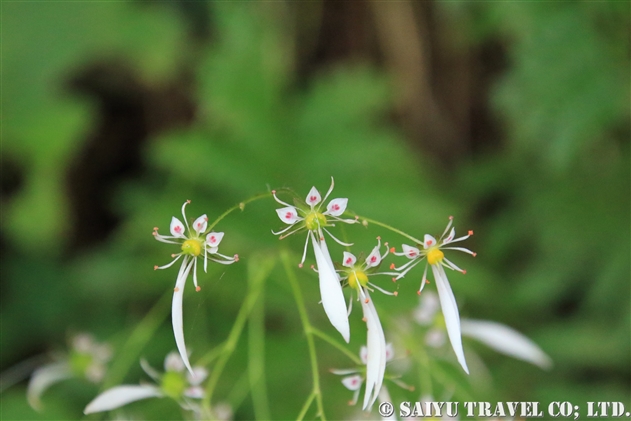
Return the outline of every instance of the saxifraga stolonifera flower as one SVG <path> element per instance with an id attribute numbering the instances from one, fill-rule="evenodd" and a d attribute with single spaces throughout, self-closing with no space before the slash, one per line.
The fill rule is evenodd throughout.
<path id="1" fill-rule="evenodd" d="M 199 217 L 190 226 L 185 213 L 185 208 L 191 201 L 187 200 L 181 207 L 184 224 L 177 217 L 172 217 L 170 225 L 170 236 L 165 236 L 158 233 L 158 227 L 154 228 L 153 234 L 157 241 L 180 245 L 180 252 L 170 255 L 175 259 L 164 266 L 154 266 L 155 270 L 168 268 L 175 264 L 178 260 L 183 259 L 177 276 L 172 303 L 172 324 L 177 347 L 181 357 L 187 369 L 192 373 L 193 370 L 189 362 L 184 339 L 182 307 L 184 287 L 189 274 L 192 269 L 194 285 L 197 291 L 201 291 L 197 279 L 198 258 L 203 259 L 204 267 L 204 272 L 207 272 L 207 265 L 209 260 L 222 264 L 228 265 L 238 261 L 238 254 L 231 257 L 218 253 L 218 247 L 224 236 L 224 232 L 208 232 L 208 219 L 205 214 Z"/>
<path id="2" fill-rule="evenodd" d="M 297 203 L 293 206 L 279 199 L 276 195 L 276 191 L 272 191 L 274 199 L 285 207 L 276 209 L 279 218 L 289 226 L 278 232 L 272 232 L 281 239 L 298 232 L 307 231 L 307 237 L 305 243 L 300 268 L 304 263 L 310 239 L 313 247 L 319 276 L 319 284 L 322 302 L 326 314 L 332 324 L 340 333 L 348 344 L 350 337 L 350 330 L 348 320 L 348 315 L 340 281 L 330 256 L 324 235 L 325 232 L 335 241 L 344 246 L 352 245 L 341 241 L 331 234 L 327 228 L 335 226 L 335 222 L 342 222 L 350 224 L 356 223 L 357 219 L 344 219 L 339 217 L 346 211 L 348 198 L 333 198 L 323 210 L 322 206 L 334 188 L 334 181 L 331 177 L 331 185 L 323 200 L 317 188 L 312 187 L 304 203 Z"/>
<path id="3" fill-rule="evenodd" d="M 385 246 L 386 250 L 384 254 L 380 253 L 381 244 L 380 237 L 377 237 L 378 243 L 367 257 L 364 262 L 358 264 L 356 256 L 349 252 L 344 251 L 342 266 L 340 270 L 341 278 L 349 287 L 357 292 L 357 298 L 361 304 L 363 312 L 363 317 L 367 326 L 366 371 L 366 389 L 363 404 L 363 409 L 369 408 L 374 403 L 378 396 L 382 386 L 387 359 L 387 347 L 384 332 L 380 320 L 369 291 L 378 290 L 384 294 L 397 296 L 397 292 L 389 292 L 369 281 L 369 277 L 376 275 L 395 276 L 399 273 L 387 272 L 377 272 L 382 260 L 389 254 L 387 242 Z M 352 309 L 352 302 L 353 298 L 351 293 L 348 314 Z"/>
<path id="4" fill-rule="evenodd" d="M 423 241 L 418 241 L 418 247 L 410 246 L 406 244 L 402 245 L 402 252 L 398 253 L 392 248 L 393 255 L 405 256 L 411 261 L 399 267 L 390 266 L 392 270 L 400 271 L 395 280 L 403 277 L 413 268 L 426 258 L 426 265 L 418 294 L 420 295 L 427 281 L 427 271 L 429 265 L 433 273 L 446 326 L 449 339 L 459 362 L 467 374 L 469 373 L 462 345 L 460 319 L 457 304 L 446 274 L 444 267 L 466 274 L 465 270 L 461 269 L 445 257 L 443 250 L 456 250 L 470 254 L 475 257 L 476 253 L 462 247 L 453 247 L 451 244 L 465 240 L 474 234 L 469 230 L 467 235 L 455 239 L 455 228 L 452 227 L 453 217 L 450 217 L 446 228 L 438 240 L 429 234 L 425 234 Z"/>

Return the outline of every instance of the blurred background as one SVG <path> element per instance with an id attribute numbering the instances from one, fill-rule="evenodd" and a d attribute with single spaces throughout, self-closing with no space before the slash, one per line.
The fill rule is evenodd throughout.
<path id="1" fill-rule="evenodd" d="M 98 393 L 99 387 L 78 379 L 62 382 L 44 395 L 44 412 L 34 412 L 25 400 L 26 383 L 11 367 L 66 349 L 70 336 L 85 331 L 112 345 L 118 370 L 105 383 L 134 383 L 147 379 L 136 362 L 141 355 L 156 367 L 174 347 L 168 304 L 178 268 L 154 272 L 151 267 L 167 263 L 176 250 L 151 238 L 154 225 L 164 233 L 186 199 L 190 218 L 207 213 L 211 221 L 231 206 L 261 192 L 288 186 L 302 198 L 314 184 L 323 194 L 335 176 L 334 197 L 349 197 L 349 209 L 418 236 L 441 233 L 450 214 L 459 233 L 473 228 L 476 235 L 464 245 L 479 253 L 475 260 L 463 254 L 452 258 L 468 275 L 449 274 L 463 317 L 500 321 L 530 336 L 555 362 L 548 372 L 467 342 L 466 354 L 476 352 L 489 370 L 475 366 L 469 378 L 452 367 L 457 389 L 437 384 L 432 394 L 456 400 L 571 402 L 584 408 L 587 401 L 620 401 L 631 408 L 629 27 L 629 2 L 340 2 L 328 0 L 309 2 L 2 2 L 2 156 L 0 256 L 1 373 L 11 372 L 17 383 L 1 392 L 2 419 L 81 419 L 83 407 Z M 216 267 L 200 276 L 201 292 L 184 294 L 184 325 L 192 362 L 225 339 L 244 297 L 249 255 L 277 256 L 279 246 L 290 250 L 299 262 L 304 236 L 279 241 L 269 231 L 281 228 L 270 199 L 255 202 L 224 219 L 216 229 L 227 232 L 220 252 L 243 257 L 237 265 Z M 280 263 L 275 266 L 264 290 L 265 376 L 271 418 L 295 418 L 311 389 L 308 354 L 293 297 Z M 349 359 L 324 342 L 317 343 L 326 408 L 333 418 L 349 418 L 356 409 L 346 404 L 352 395 L 328 369 L 349 367 Z M 245 335 L 221 380 L 217 397 L 231 405 L 236 420 L 255 417 L 250 392 L 239 382 L 248 359 Z M 421 266 L 402 281 L 398 298 L 375 296 L 388 340 L 417 306 Z M 181 416 L 175 403 L 157 400 L 130 405 L 122 415 L 131 419 L 172 419 Z M 334 336 L 319 305 L 317 276 L 305 269 L 297 271 L 314 325 Z M 359 250 L 370 251 L 378 234 L 398 248 L 405 239 L 374 226 L 346 228 Z M 418 369 L 412 368 L 402 378 L 417 388 L 415 392 L 389 389 L 395 400 L 416 400 L 427 391 L 418 386 Z M 365 338 L 357 306 L 351 320 L 354 336 L 348 349 L 357 353 Z M 131 352 L 124 345 L 139 332 L 147 337 Z M 334 260 L 342 249 L 331 246 Z"/>

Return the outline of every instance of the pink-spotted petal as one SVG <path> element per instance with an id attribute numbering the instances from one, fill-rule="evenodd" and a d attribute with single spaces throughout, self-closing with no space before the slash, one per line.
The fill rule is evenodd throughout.
<path id="1" fill-rule="evenodd" d="M 455 228 L 451 228 L 451 230 L 449 234 L 442 242 L 443 245 L 448 244 L 454 240 L 455 236 Z"/>
<path id="2" fill-rule="evenodd" d="M 88 404 L 84 410 L 84 414 L 88 414 L 112 410 L 133 402 L 144 399 L 155 397 L 163 397 L 162 393 L 158 387 L 149 385 L 122 385 L 107 390 L 99 395 Z"/>
<path id="3" fill-rule="evenodd" d="M 224 236 L 224 232 L 210 232 L 206 237 L 206 241 L 209 247 L 211 248 L 210 253 L 213 254 L 217 252 L 216 248 L 218 247 Z"/>
<path id="4" fill-rule="evenodd" d="M 436 245 L 437 243 L 436 239 L 432 236 L 428 234 L 425 234 L 424 238 L 423 243 L 424 248 L 427 249 Z"/>
<path id="5" fill-rule="evenodd" d="M 355 375 L 349 376 L 342 379 L 342 382 L 344 386 L 348 389 L 352 391 L 358 390 L 361 386 L 363 382 L 363 379 L 361 375 L 357 374 Z"/>
<path id="6" fill-rule="evenodd" d="M 362 345 L 361 349 L 360 347 L 360 358 L 363 364 L 366 365 L 367 363 L 368 349 L 365 345 Z"/>
<path id="7" fill-rule="evenodd" d="M 174 237 L 185 238 L 185 229 L 184 225 L 178 218 L 174 217 L 172 217 L 170 228 L 171 235 Z"/>
<path id="8" fill-rule="evenodd" d="M 193 229 L 199 234 L 205 231 L 208 225 L 208 218 L 206 214 L 204 214 L 196 219 L 193 223 Z"/>
<path id="9" fill-rule="evenodd" d="M 379 246 L 375 246 L 372 251 L 367 257 L 365 263 L 366 263 L 366 267 L 369 268 L 375 267 L 379 265 L 381 261 L 381 256 L 379 250 Z"/>
<path id="10" fill-rule="evenodd" d="M 405 255 L 407 257 L 410 259 L 414 259 L 420 256 L 420 251 L 418 248 L 406 245 L 407 244 L 402 244 L 402 248 Z"/>
<path id="11" fill-rule="evenodd" d="M 321 202 L 321 197 L 319 191 L 314 187 L 312 187 L 307 196 L 305 202 L 312 208 L 316 205 Z"/>
<path id="12" fill-rule="evenodd" d="M 290 225 L 296 223 L 299 219 L 297 211 L 294 207 L 290 206 L 278 209 L 275 209 L 280 219 L 285 223 Z"/>
<path id="13" fill-rule="evenodd" d="M 386 355 L 385 357 L 387 362 L 391 361 L 394 357 L 394 349 L 392 343 L 387 343 L 386 346 Z"/>
<path id="14" fill-rule="evenodd" d="M 348 200 L 347 198 L 337 198 L 332 200 L 331 200 L 327 206 L 326 214 L 328 214 L 336 217 L 342 215 L 345 211 L 347 206 Z"/>
<path id="15" fill-rule="evenodd" d="M 343 252 L 343 266 L 348 267 L 353 267 L 353 266 L 356 262 L 356 258 L 352 253 L 348 252 L 344 251 L 346 252 Z"/>

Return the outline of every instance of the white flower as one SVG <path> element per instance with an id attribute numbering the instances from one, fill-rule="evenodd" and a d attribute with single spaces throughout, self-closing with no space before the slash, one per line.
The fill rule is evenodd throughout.
<path id="1" fill-rule="evenodd" d="M 276 210 L 280 219 L 289 226 L 278 232 L 272 232 L 281 239 L 293 234 L 306 230 L 307 234 L 301 262 L 298 266 L 302 267 L 305 259 L 308 246 L 310 239 L 314 250 L 319 277 L 319 283 L 322 302 L 325 312 L 331 323 L 341 334 L 348 344 L 350 337 L 350 331 L 347 312 L 343 294 L 339 279 L 337 275 L 323 234 L 325 232 L 334 240 L 345 247 L 350 245 L 339 240 L 328 231 L 327 227 L 335 226 L 334 222 L 355 223 L 357 219 L 343 219 L 339 217 L 345 212 L 348 200 L 347 198 L 340 198 L 332 199 L 323 211 L 322 206 L 334 188 L 334 182 L 332 177 L 332 183 L 323 201 L 318 190 L 313 186 L 303 203 L 293 206 L 277 198 L 276 192 L 272 191 L 274 199 L 285 207 Z"/>
<path id="2" fill-rule="evenodd" d="M 360 391 L 363 384 L 367 377 L 367 370 L 369 349 L 365 346 L 362 346 L 360 350 L 360 357 L 361 361 L 364 366 L 350 369 L 335 369 L 331 370 L 332 373 L 345 376 L 342 380 L 342 384 L 349 390 L 354 392 L 352 400 L 349 401 L 349 405 L 354 405 L 357 403 Z M 385 362 L 390 362 L 394 357 L 394 350 L 391 343 L 388 343 L 385 347 Z M 380 395 L 380 391 L 377 391 L 376 395 Z"/>
<path id="3" fill-rule="evenodd" d="M 159 241 L 166 243 L 180 245 L 181 252 L 172 255 L 174 260 L 163 266 L 154 266 L 154 270 L 169 268 L 182 257 L 182 262 L 177 276 L 172 303 L 172 324 L 177 347 L 187 369 L 192 372 L 188 357 L 184 339 L 182 308 L 184 287 L 189 274 L 193 269 L 193 280 L 196 291 L 200 291 L 197 280 L 197 272 L 198 256 L 204 260 L 204 269 L 206 273 L 208 260 L 223 264 L 231 264 L 238 261 L 238 254 L 231 257 L 218 253 L 218 247 L 224 235 L 224 232 L 206 232 L 208 228 L 208 219 L 205 214 L 199 217 L 189 226 L 185 212 L 185 206 L 191 202 L 187 200 L 182 207 L 182 213 L 184 224 L 176 217 L 172 217 L 170 228 L 171 236 L 164 236 L 158 233 L 158 227 L 154 228 L 153 236 Z"/>
<path id="4" fill-rule="evenodd" d="M 467 235 L 455 239 L 455 229 L 451 227 L 454 217 L 450 217 L 449 222 L 445 230 L 438 240 L 429 234 L 425 235 L 422 244 L 422 249 L 404 244 L 402 246 L 403 252 L 394 254 L 407 257 L 411 261 L 395 269 L 402 272 L 397 276 L 397 280 L 404 276 L 423 259 L 427 258 L 427 262 L 418 294 L 420 294 L 427 282 L 427 273 L 428 265 L 432 270 L 437 288 L 441 306 L 445 321 L 449 338 L 457 358 L 466 373 L 469 374 L 462 347 L 460 321 L 457 304 L 445 272 L 444 267 L 463 273 L 467 273 L 444 256 L 443 250 L 458 250 L 475 256 L 475 253 L 465 248 L 447 246 L 466 239 L 473 235 L 473 231 L 469 231 Z"/>
<path id="5" fill-rule="evenodd" d="M 552 365 L 552 361 L 533 341 L 514 329 L 498 322 L 479 320 L 475 320 L 463 318 L 461 322 L 462 335 L 476 340 L 501 353 L 536 365 L 543 369 L 549 369 Z M 414 313 L 416 321 L 421 325 L 430 327 L 424 339 L 427 345 L 437 348 L 441 347 L 445 341 L 445 326 L 440 319 L 437 306 L 438 298 L 433 292 L 429 291 L 421 295 L 420 303 Z"/>
<path id="6" fill-rule="evenodd" d="M 396 295 L 377 286 L 369 281 L 368 277 L 374 275 L 397 275 L 397 273 L 383 272 L 376 272 L 382 260 L 388 253 L 387 243 L 383 257 L 380 253 L 381 242 L 378 237 L 378 243 L 362 264 L 357 264 L 357 259 L 352 253 L 344 252 L 343 259 L 342 279 L 353 289 L 357 291 L 357 298 L 362 305 L 363 315 L 367 325 L 366 374 L 366 389 L 363 406 L 363 410 L 370 407 L 378 397 L 383 381 L 387 359 L 385 337 L 381 323 L 369 291 L 376 289 L 388 295 Z M 349 314 L 352 309 L 352 296 L 349 305 Z"/>
<path id="7" fill-rule="evenodd" d="M 37 410 L 41 409 L 40 396 L 52 385 L 69 378 L 84 378 L 94 383 L 100 383 L 105 376 L 107 362 L 111 359 L 112 352 L 109 345 L 95 342 L 92 336 L 82 332 L 72 338 L 72 345 L 70 353 L 57 361 L 41 366 L 33 372 L 27 390 L 27 398 L 30 405 Z"/>
<path id="8" fill-rule="evenodd" d="M 117 386 L 107 390 L 96 397 L 84 408 L 84 414 L 88 414 L 112 410 L 136 401 L 155 397 L 160 398 L 169 397 L 179 402 L 183 408 L 198 411 L 198 405 L 188 399 L 201 399 L 204 395 L 204 390 L 200 385 L 209 374 L 204 367 L 194 367 L 191 372 L 185 372 L 185 365 L 178 353 L 172 352 L 165 358 L 165 373 L 161 374 L 150 366 L 145 360 L 141 360 L 141 368 L 158 384 L 125 385 Z"/>

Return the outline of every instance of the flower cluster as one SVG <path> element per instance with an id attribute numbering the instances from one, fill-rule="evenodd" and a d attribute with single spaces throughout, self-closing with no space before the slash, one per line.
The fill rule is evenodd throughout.
<path id="1" fill-rule="evenodd" d="M 197 291 L 201 291 L 197 279 L 198 258 L 203 259 L 204 271 L 207 272 L 207 265 L 209 260 L 222 264 L 231 264 L 238 261 L 238 254 L 231 257 L 218 253 L 218 247 L 224 236 L 224 232 L 208 232 L 208 217 L 204 214 L 194 220 L 191 227 L 188 222 L 185 212 L 186 207 L 191 201 L 186 201 L 181 208 L 184 224 L 176 217 L 172 217 L 170 225 L 170 236 L 158 234 L 158 227 L 154 228 L 153 234 L 156 240 L 166 243 L 180 245 L 180 253 L 172 254 L 173 260 L 164 266 L 154 266 L 155 270 L 169 268 L 182 258 L 182 262 L 176 280 L 172 303 L 172 324 L 177 347 L 186 368 L 192 373 L 193 369 L 190 365 L 184 339 L 182 310 L 184 286 L 191 270 L 193 271 L 193 281 Z"/>
<path id="2" fill-rule="evenodd" d="M 109 345 L 96 342 L 90 334 L 82 333 L 74 336 L 71 341 L 71 349 L 69 353 L 57 357 L 55 362 L 43 365 L 33 372 L 27 390 L 28 403 L 35 409 L 41 409 L 40 397 L 49 387 L 63 380 L 73 378 L 83 378 L 93 383 L 100 383 L 105 375 L 107 362 L 111 359 L 112 351 Z"/>
<path id="3" fill-rule="evenodd" d="M 473 235 L 473 231 L 469 231 L 467 235 L 457 238 L 455 236 L 455 228 L 452 227 L 453 217 L 450 217 L 446 228 L 438 240 L 431 235 L 425 234 L 423 241 L 418 241 L 418 247 L 410 246 L 406 244 L 402 245 L 402 252 L 398 253 L 392 249 L 394 255 L 407 257 L 411 261 L 399 267 L 392 266 L 393 269 L 400 272 L 395 279 L 403 278 L 408 272 L 424 259 L 427 261 L 418 293 L 420 295 L 427 281 L 427 271 L 430 266 L 434 277 L 449 338 L 457 358 L 466 373 L 469 373 L 462 346 L 460 320 L 457 304 L 446 274 L 443 267 L 463 273 L 467 273 L 445 257 L 444 250 L 456 250 L 476 256 L 471 250 L 461 247 L 452 247 L 451 244 L 462 241 Z"/>
<path id="4" fill-rule="evenodd" d="M 312 187 L 303 203 L 296 200 L 296 206 L 291 205 L 279 199 L 274 190 L 272 192 L 274 199 L 285 207 L 276 209 L 279 219 L 290 226 L 273 234 L 280 235 L 280 240 L 298 232 L 307 231 L 307 236 L 304 247 L 302 259 L 299 265 L 301 268 L 306 257 L 308 245 L 310 239 L 313 247 L 319 275 L 319 283 L 322 302 L 325 311 L 331 323 L 340 333 L 347 343 L 350 339 L 350 331 L 344 297 L 341 286 L 328 250 L 324 235 L 325 232 L 335 241 L 344 246 L 351 246 L 352 244 L 344 243 L 331 234 L 327 228 L 335 226 L 335 222 L 354 224 L 357 219 L 344 219 L 339 217 L 346 211 L 348 199 L 344 198 L 331 199 L 324 211 L 322 206 L 334 188 L 334 181 L 332 177 L 330 187 L 323 200 L 317 188 Z"/>
<path id="5" fill-rule="evenodd" d="M 207 369 L 200 367 L 194 367 L 191 372 L 187 372 L 184 362 L 177 352 L 170 352 L 164 360 L 164 373 L 160 373 L 148 364 L 145 360 L 141 360 L 141 366 L 147 375 L 153 379 L 156 384 L 124 385 L 116 386 L 101 393 L 86 406 L 84 413 L 88 414 L 112 410 L 136 401 L 151 398 L 161 398 L 168 397 L 175 400 L 185 409 L 200 413 L 202 408 L 192 400 L 202 399 L 205 393 L 201 385 L 208 375 Z"/>

